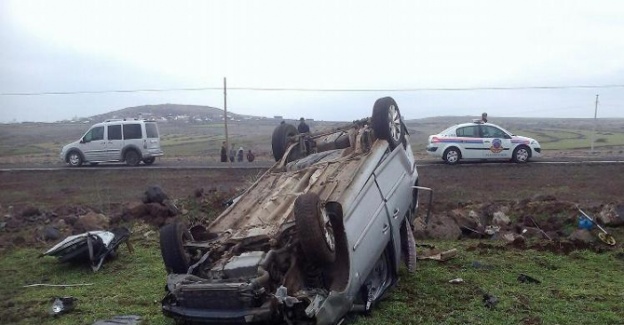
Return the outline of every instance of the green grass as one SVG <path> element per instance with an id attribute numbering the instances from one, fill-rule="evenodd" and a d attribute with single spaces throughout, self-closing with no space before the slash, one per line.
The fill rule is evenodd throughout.
<path id="1" fill-rule="evenodd" d="M 531 250 L 525 251 L 494 246 L 475 249 L 477 242 L 434 242 L 439 249 L 458 248 L 458 257 L 444 263 L 432 261 L 419 261 L 417 273 L 409 274 L 401 268 L 401 281 L 378 306 L 369 317 L 355 316 L 355 324 L 620 324 L 624 316 L 624 278 L 620 275 L 624 262 L 614 256 L 616 252 L 596 253 L 588 251 L 576 251 L 567 256 Z M 132 255 L 121 245 L 117 258 L 104 264 L 100 271 L 93 273 L 88 266 L 60 264 L 52 257 L 36 258 L 43 249 L 23 248 L 4 253 L 0 261 L 0 323 L 25 324 L 90 324 L 97 320 L 123 314 L 141 315 L 149 324 L 174 324 L 160 313 L 160 300 L 164 292 L 165 274 L 159 252 L 157 232 L 151 232 L 143 226 L 134 230 L 133 241 L 135 250 Z M 76 309 L 70 313 L 53 318 L 48 313 L 53 296 L 72 296 L 78 299 Z M 33 283 L 66 284 L 93 283 L 92 286 L 61 288 L 40 287 L 26 288 L 21 286 Z M 496 296 L 499 302 L 493 310 L 483 306 L 482 297 L 484 292 Z M 541 280 L 542 284 L 526 284 L 516 281 L 520 272 Z M 448 280 L 460 277 L 464 279 L 464 284 L 449 284 Z M 489 268 L 476 268 L 471 265 L 476 261 Z"/>

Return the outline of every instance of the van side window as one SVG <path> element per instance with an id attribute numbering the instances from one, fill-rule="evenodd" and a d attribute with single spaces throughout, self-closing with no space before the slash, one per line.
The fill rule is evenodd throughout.
<path id="1" fill-rule="evenodd" d="M 155 123 L 145 123 L 147 138 L 159 138 L 158 131 L 157 127 Z"/>
<path id="2" fill-rule="evenodd" d="M 104 128 L 105 127 L 101 126 L 99 127 L 95 127 L 93 128 L 85 134 L 84 139 L 85 142 L 95 141 L 104 139 Z"/>
<path id="3" fill-rule="evenodd" d="M 139 124 L 124 124 L 123 127 L 123 133 L 124 139 L 140 139 L 142 138 L 141 125 Z"/>
<path id="4" fill-rule="evenodd" d="M 108 128 L 108 140 L 120 140 L 122 139 L 121 126 L 122 125 L 109 125 Z"/>

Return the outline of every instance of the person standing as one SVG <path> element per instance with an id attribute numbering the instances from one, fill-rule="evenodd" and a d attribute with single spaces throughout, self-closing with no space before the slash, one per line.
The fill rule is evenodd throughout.
<path id="1" fill-rule="evenodd" d="M 243 162 L 244 152 L 244 150 L 242 146 L 238 149 L 237 160 L 239 162 Z"/>
<path id="2" fill-rule="evenodd" d="M 228 158 L 227 153 L 227 148 L 225 140 L 222 144 L 221 150 L 220 154 L 221 162 L 227 162 Z"/>
<path id="3" fill-rule="evenodd" d="M 299 133 L 310 133 L 310 129 L 308 125 L 305 122 L 305 120 L 302 116 L 300 119 L 300 124 L 298 125 L 298 129 Z"/>
<path id="4" fill-rule="evenodd" d="M 236 150 L 234 148 L 234 144 L 232 144 L 230 148 L 229 154 L 229 158 L 230 162 L 234 162 L 236 157 Z"/>
<path id="5" fill-rule="evenodd" d="M 485 112 L 483 112 L 481 118 L 482 123 L 486 123 L 488 122 L 487 117 L 487 113 Z"/>
<path id="6" fill-rule="evenodd" d="M 255 156 L 252 152 L 251 149 L 249 149 L 247 154 L 247 158 L 248 162 L 253 162 L 255 158 Z"/>

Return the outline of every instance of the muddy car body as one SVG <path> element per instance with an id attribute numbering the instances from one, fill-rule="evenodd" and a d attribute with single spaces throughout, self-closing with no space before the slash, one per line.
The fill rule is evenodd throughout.
<path id="1" fill-rule="evenodd" d="M 161 228 L 161 252 L 168 272 L 166 294 L 161 308 L 165 314 L 180 321 L 208 323 L 265 323 L 332 324 L 339 323 L 347 313 L 355 311 L 367 312 L 396 281 L 401 256 L 412 268 L 415 261 L 414 242 L 410 224 L 417 208 L 417 189 L 418 177 L 408 135 L 395 102 L 391 97 L 376 100 L 371 118 L 363 119 L 343 128 L 312 134 L 299 134 L 293 125 L 280 124 L 273 133 L 272 144 L 276 163 L 206 228 L 195 226 L 189 230 L 178 222 Z"/>

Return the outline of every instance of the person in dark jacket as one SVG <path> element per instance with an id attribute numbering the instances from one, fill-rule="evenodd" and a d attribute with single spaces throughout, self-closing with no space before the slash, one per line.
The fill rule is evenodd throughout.
<path id="1" fill-rule="evenodd" d="M 305 120 L 302 116 L 300 119 L 300 124 L 298 125 L 298 129 L 299 133 L 310 133 L 310 129 L 308 125 L 305 122 Z"/>
<path id="2" fill-rule="evenodd" d="M 221 160 L 221 162 L 227 162 L 228 160 L 227 151 L 226 142 L 224 141 L 222 145 L 220 154 Z"/>
<path id="3" fill-rule="evenodd" d="M 484 112 L 483 111 L 481 119 L 482 123 L 486 123 L 488 122 L 487 118 L 487 114 L 488 113 Z"/>
<path id="4" fill-rule="evenodd" d="M 255 156 L 252 152 L 251 149 L 249 149 L 247 154 L 247 158 L 248 162 L 253 162 L 255 158 Z"/>

